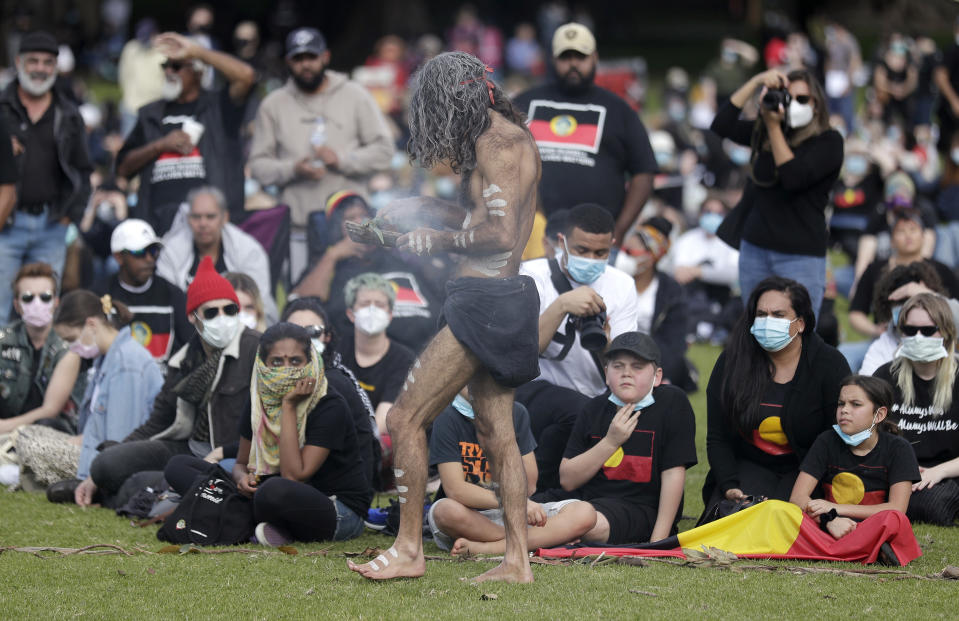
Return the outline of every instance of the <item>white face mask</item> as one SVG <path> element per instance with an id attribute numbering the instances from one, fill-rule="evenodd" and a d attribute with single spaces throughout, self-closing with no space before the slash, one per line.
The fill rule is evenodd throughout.
<path id="1" fill-rule="evenodd" d="M 801 104 L 796 99 L 792 99 L 789 105 L 788 112 L 788 124 L 790 128 L 801 128 L 807 126 L 813 120 L 814 112 L 812 104 Z"/>
<path id="2" fill-rule="evenodd" d="M 314 338 L 310 340 L 318 356 L 319 354 L 321 357 L 325 350 L 325 344 L 321 338 Z"/>
<path id="3" fill-rule="evenodd" d="M 222 349 L 230 343 L 239 331 L 241 325 L 238 316 L 229 316 L 222 313 L 210 320 L 202 320 L 202 328 L 201 336 L 208 344 L 217 349 Z"/>
<path id="4" fill-rule="evenodd" d="M 623 250 L 621 248 L 614 261 L 614 267 L 622 271 L 631 276 L 635 276 L 639 263 L 637 258 L 628 254 Z"/>
<path id="5" fill-rule="evenodd" d="M 240 323 L 246 327 L 252 329 L 257 329 L 257 325 L 258 321 L 256 315 L 247 311 L 240 311 L 237 316 Z"/>
<path id="6" fill-rule="evenodd" d="M 379 334 L 385 331 L 390 322 L 390 317 L 387 311 L 371 304 L 356 311 L 354 321 L 357 328 L 362 332 L 370 336 Z"/>

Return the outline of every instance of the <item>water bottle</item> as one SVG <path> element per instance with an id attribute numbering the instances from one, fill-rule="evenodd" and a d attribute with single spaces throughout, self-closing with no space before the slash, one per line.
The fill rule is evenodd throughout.
<path id="1" fill-rule="evenodd" d="M 327 139 L 325 121 L 322 117 L 317 117 L 315 125 L 310 138 L 310 142 L 313 147 L 317 147 L 325 145 Z M 313 158 L 312 165 L 317 168 L 321 168 L 325 167 L 324 162 L 318 158 Z"/>

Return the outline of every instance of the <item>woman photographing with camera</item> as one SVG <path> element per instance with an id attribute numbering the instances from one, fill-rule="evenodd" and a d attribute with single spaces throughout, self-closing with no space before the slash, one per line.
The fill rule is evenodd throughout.
<path id="1" fill-rule="evenodd" d="M 813 75 L 802 69 L 785 74 L 771 69 L 755 76 L 738 89 L 718 111 L 710 129 L 719 136 L 752 148 L 749 177 L 741 200 L 717 232 L 719 237 L 740 250 L 740 283 L 744 298 L 767 276 L 793 277 L 807 288 L 817 318 L 825 289 L 827 233 L 824 211 L 830 191 L 838 177 L 843 161 L 843 138 L 828 126 L 828 112 L 822 87 Z M 742 109 L 760 89 L 759 118 L 754 121 L 739 120 Z"/>

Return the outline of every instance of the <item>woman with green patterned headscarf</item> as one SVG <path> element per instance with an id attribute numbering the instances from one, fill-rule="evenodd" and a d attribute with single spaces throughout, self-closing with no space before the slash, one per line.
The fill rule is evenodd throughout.
<path id="1" fill-rule="evenodd" d="M 360 535 L 372 495 L 362 460 L 352 415 L 344 398 L 327 384 L 321 357 L 315 356 L 307 329 L 290 323 L 278 323 L 262 335 L 251 381 L 251 416 L 241 421 L 239 451 L 232 475 L 240 491 L 253 499 L 256 538 L 259 543 L 275 546 L 297 541 L 342 540 Z M 167 469 L 168 480 L 176 490 L 180 480 L 188 483 L 206 468 L 189 457 L 177 457 Z"/>

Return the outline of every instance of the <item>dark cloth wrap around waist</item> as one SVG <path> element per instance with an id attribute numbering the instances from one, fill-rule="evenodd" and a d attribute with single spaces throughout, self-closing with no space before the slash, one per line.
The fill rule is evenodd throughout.
<path id="1" fill-rule="evenodd" d="M 441 325 L 448 325 L 456 338 L 482 362 L 496 382 L 507 387 L 517 387 L 539 376 L 538 353 L 538 339 L 539 297 L 534 281 L 526 275 L 499 279 L 461 277 L 447 283 L 447 295 L 441 318 Z"/>

